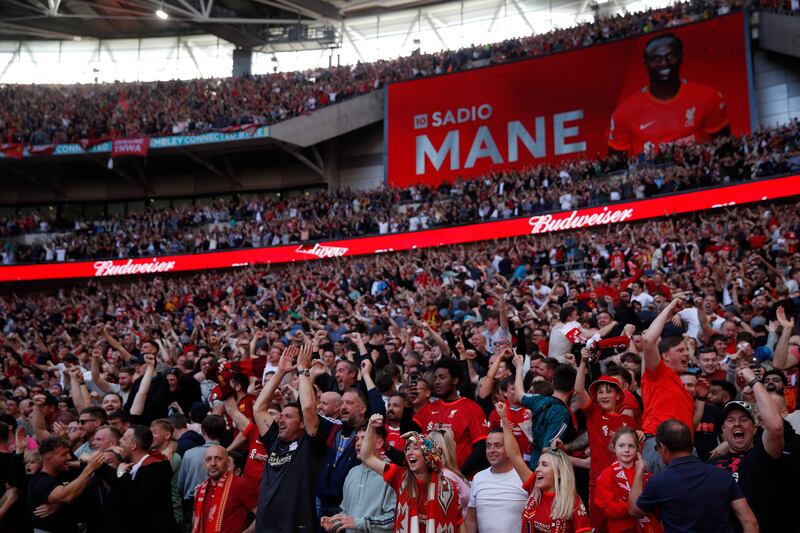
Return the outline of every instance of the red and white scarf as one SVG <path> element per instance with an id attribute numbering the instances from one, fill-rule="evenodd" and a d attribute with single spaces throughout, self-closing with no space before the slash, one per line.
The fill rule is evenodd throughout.
<path id="1" fill-rule="evenodd" d="M 233 475 L 228 471 L 223 474 L 216 484 L 212 485 L 210 478 L 197 487 L 196 491 L 194 507 L 194 522 L 193 533 L 222 533 L 222 522 L 225 509 L 233 481 Z M 211 505 L 207 516 L 203 516 L 204 506 L 204 502 L 207 496 L 211 498 Z M 213 492 L 209 495 L 207 492 L 210 486 Z"/>
<path id="2" fill-rule="evenodd" d="M 433 471 L 431 476 L 424 502 L 415 502 L 408 499 L 404 502 L 407 506 L 407 532 L 412 533 L 420 533 L 420 514 L 425 518 L 425 533 L 435 533 L 455 531 L 456 527 L 458 501 L 457 490 L 453 482 L 438 472 Z M 400 528 L 403 528 L 405 520 L 401 520 Z M 406 471 L 406 476 L 413 476 L 410 471 Z"/>
<path id="3" fill-rule="evenodd" d="M 639 532 L 642 533 L 659 533 L 663 531 L 658 521 L 652 519 L 650 515 L 645 515 L 637 519 L 635 523 Z M 618 486 L 624 490 L 629 496 L 631 490 L 631 486 L 624 468 L 617 460 L 611 465 L 614 472 L 614 478 Z"/>

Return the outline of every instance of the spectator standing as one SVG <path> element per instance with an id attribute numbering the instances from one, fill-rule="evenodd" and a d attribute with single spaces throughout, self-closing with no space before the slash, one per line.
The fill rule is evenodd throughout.
<path id="1" fill-rule="evenodd" d="M 527 492 L 529 496 L 522 515 L 522 531 L 529 531 L 533 533 L 543 533 L 551 531 L 571 531 L 575 533 L 590 532 L 591 528 L 588 516 L 575 488 L 575 479 L 572 467 L 566 454 L 560 450 L 550 449 L 544 451 L 539 457 L 536 469 L 532 472 L 523 459 L 506 416 L 505 404 L 499 402 L 496 407 L 503 426 L 504 445 L 516 473 L 523 482 L 522 488 Z M 538 524 L 544 524 L 547 529 L 540 528 Z"/>
<path id="2" fill-rule="evenodd" d="M 77 477 L 69 483 L 64 482 L 65 475 L 69 471 L 70 453 L 70 443 L 66 438 L 54 436 L 42 441 L 39 448 L 42 460 L 42 469 L 32 476 L 28 483 L 27 490 L 28 509 L 31 516 L 31 524 L 35 530 L 56 533 L 74 533 L 79 531 L 77 512 L 74 503 L 87 487 L 94 472 L 104 466 L 104 454 L 95 454 Z"/>
<path id="3" fill-rule="evenodd" d="M 722 436 L 730 451 L 719 457 L 710 459 L 709 463 L 724 469 L 731 473 L 744 494 L 759 524 L 761 532 L 782 531 L 790 519 L 789 510 L 774 504 L 782 491 L 791 489 L 781 479 L 784 472 L 781 459 L 784 448 L 784 421 L 777 406 L 764 385 L 760 382 L 753 369 L 743 365 L 737 372 L 738 378 L 753 390 L 761 424 L 760 437 L 751 406 L 747 402 L 737 401 L 729 402 L 722 411 Z"/>
<path id="4" fill-rule="evenodd" d="M 330 517 L 321 517 L 321 525 L 328 531 L 338 533 L 343 528 L 348 533 L 372 532 L 377 533 L 392 533 L 396 502 L 394 490 L 384 482 L 383 477 L 368 466 L 363 463 L 352 468 L 345 479 L 342 504 L 339 512 Z M 374 456 L 380 460 L 380 451 L 384 448 L 387 438 L 386 427 L 375 427 Z M 355 449 L 360 456 L 367 428 L 362 427 L 356 434 Z"/>
<path id="5" fill-rule="evenodd" d="M 180 530 L 175 520 L 172 502 L 172 468 L 168 459 L 159 452 L 151 452 L 153 436 L 148 427 L 136 424 L 127 429 L 120 441 L 121 455 L 126 462 L 119 465 L 117 471 L 106 463 L 98 472 L 104 482 L 111 486 L 113 498 L 118 502 L 123 502 L 120 507 L 126 515 L 120 520 L 122 533 L 146 532 L 151 533 L 176 533 Z"/>
<path id="6" fill-rule="evenodd" d="M 642 427 L 646 437 L 642 454 L 647 464 L 648 472 L 659 473 L 665 466 L 660 455 L 655 448 L 655 431 L 660 423 L 673 417 L 688 427 L 694 427 L 695 401 L 680 379 L 680 375 L 687 371 L 689 360 L 688 347 L 681 337 L 667 337 L 659 339 L 665 325 L 680 308 L 682 301 L 677 298 L 670 302 L 653 321 L 644 334 L 644 359 L 642 383 L 642 396 L 644 404 Z"/>
<path id="7" fill-rule="evenodd" d="M 491 429 L 486 440 L 486 454 L 490 467 L 477 473 L 472 480 L 467 514 L 465 518 L 467 533 L 501 533 L 521 531 L 522 523 L 522 513 L 529 495 L 522 487 L 522 483 L 506 453 L 502 427 Z"/>
<path id="8" fill-rule="evenodd" d="M 581 361 L 578 369 L 575 386 L 576 406 L 581 409 L 586 417 L 586 424 L 589 441 L 590 461 L 589 483 L 590 517 L 593 528 L 599 531 L 603 531 L 602 513 L 594 507 L 594 488 L 600 474 L 614 462 L 614 456 L 611 447 L 612 438 L 619 429 L 625 426 L 635 428 L 635 421 L 632 417 L 619 414 L 618 407 L 624 398 L 621 384 L 613 376 L 602 376 L 591 384 L 588 393 L 585 387 L 586 377 L 591 354 L 589 350 L 583 348 Z"/>
<path id="9" fill-rule="evenodd" d="M 204 464 L 208 478 L 198 486 L 195 493 L 193 525 L 192 533 L 242 533 L 246 527 L 249 512 L 256 513 L 257 493 L 251 489 L 244 478 L 235 476 L 230 469 L 231 461 L 225 448 L 216 444 L 205 448 Z"/>
<path id="10" fill-rule="evenodd" d="M 637 432 L 629 427 L 622 427 L 615 432 L 611 442 L 616 460 L 602 471 L 596 481 L 595 489 L 593 492 L 592 513 L 598 513 L 603 517 L 604 531 L 611 533 L 658 533 L 664 530 L 659 522 L 653 515 L 643 515 L 637 519 L 630 516 L 630 506 L 629 502 L 631 489 L 635 476 L 635 465 L 639 452 L 639 438 Z M 645 487 L 651 475 L 646 473 L 642 481 Z M 598 519 L 591 517 L 594 522 Z M 595 527 L 595 532 L 600 531 Z"/>
<path id="11" fill-rule="evenodd" d="M 530 394 L 524 393 L 523 368 L 523 357 L 518 354 L 513 358 L 516 369 L 514 391 L 520 404 L 531 411 L 532 425 L 531 439 L 532 443 L 529 464 L 531 469 L 537 469 L 539 462 L 539 457 L 544 449 L 551 446 L 556 438 L 568 442 L 574 438 L 575 429 L 572 422 L 572 415 L 565 403 L 554 395 Z M 574 386 L 575 374 L 573 370 L 572 384 L 561 384 L 570 391 Z M 562 391 L 565 395 L 568 391 Z"/>
<path id="12" fill-rule="evenodd" d="M 462 379 L 462 368 L 457 360 L 450 358 L 441 358 L 434 367 L 434 383 L 433 394 L 438 398 L 437 402 L 429 403 L 416 412 L 413 419 L 425 433 L 435 429 L 450 429 L 453 433 L 456 444 L 456 453 L 459 467 L 464 475 L 470 476 L 485 463 L 485 440 L 488 428 L 483 411 L 475 401 L 458 395 L 459 385 Z"/>
<path id="13" fill-rule="evenodd" d="M 277 370 L 262 391 L 253 406 L 254 419 L 261 435 L 261 439 L 268 454 L 267 462 L 261 484 L 256 522 L 256 531 L 272 533 L 293 533 L 299 530 L 313 531 L 318 523 L 315 499 L 315 485 L 319 472 L 321 460 L 327 449 L 324 439 L 318 433 L 318 421 L 312 383 L 306 368 L 299 368 L 300 404 L 288 403 L 282 408 L 280 418 L 277 422 L 268 409 L 276 390 L 285 376 L 295 369 L 293 359 L 300 354 L 300 348 L 292 345 L 282 353 Z M 302 349 L 310 352 L 312 344 L 308 340 Z"/>
<path id="14" fill-rule="evenodd" d="M 442 450 L 430 438 L 415 432 L 407 436 L 405 451 L 406 464 L 403 468 L 395 464 L 386 464 L 375 456 L 375 429 L 383 425 L 383 415 L 373 415 L 370 419 L 361 451 L 362 462 L 367 466 L 383 476 L 385 483 L 392 487 L 396 494 L 397 504 L 395 511 L 394 528 L 395 532 L 450 531 L 460 533 L 464 533 L 465 528 L 460 505 L 457 485 L 443 475 Z"/>
<path id="15" fill-rule="evenodd" d="M 196 487 L 206 479 L 205 456 L 207 449 L 214 445 L 218 445 L 226 429 L 225 419 L 217 415 L 208 415 L 201 424 L 202 432 L 205 441 L 204 445 L 187 450 L 181 460 L 176 487 L 183 500 L 183 509 L 184 524 L 191 520 Z"/>
<path id="16" fill-rule="evenodd" d="M 692 456 L 692 433 L 688 426 L 678 420 L 670 419 L 659 424 L 656 434 L 657 443 L 655 447 L 667 466 L 661 473 L 653 475 L 643 490 L 644 477 L 646 473 L 645 462 L 640 456 L 636 463 L 635 475 L 630 494 L 629 509 L 631 516 L 638 518 L 645 514 L 658 512 L 666 533 L 720 532 L 731 533 L 735 532 L 735 519 L 739 521 L 745 533 L 758 532 L 758 524 L 741 490 L 728 472 L 702 463 L 698 458 Z"/>

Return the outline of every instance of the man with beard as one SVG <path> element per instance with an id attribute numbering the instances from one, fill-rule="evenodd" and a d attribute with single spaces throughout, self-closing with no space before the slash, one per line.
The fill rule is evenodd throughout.
<path id="1" fill-rule="evenodd" d="M 738 378 L 752 390 L 755 397 L 761 423 L 761 433 L 757 433 L 757 427 L 751 406 L 747 402 L 735 401 L 729 402 L 723 410 L 722 435 L 729 448 L 729 452 L 721 457 L 711 459 L 709 463 L 729 471 L 737 482 L 745 496 L 757 519 L 762 532 L 777 531 L 782 530 L 789 521 L 789 509 L 783 508 L 774 504 L 780 494 L 782 471 L 780 467 L 782 454 L 784 447 L 784 420 L 766 388 L 759 380 L 751 368 L 744 366 L 737 371 Z"/>
<path id="2" fill-rule="evenodd" d="M 208 479 L 200 484 L 195 492 L 193 531 L 199 533 L 241 533 L 245 529 L 249 512 L 256 513 L 257 494 L 243 478 L 234 475 L 230 470 L 230 460 L 226 449 L 218 445 L 213 445 L 206 450 L 204 464 Z"/>
<path id="3" fill-rule="evenodd" d="M 150 452 L 153 442 L 153 435 L 147 426 L 134 424 L 127 429 L 120 440 L 119 451 L 125 463 L 120 464 L 116 471 L 106 464 L 97 472 L 111 488 L 114 500 L 118 502 L 124 502 L 124 516 L 121 520 L 121 531 L 133 533 L 175 533 L 179 530 L 175 521 L 172 503 L 172 487 L 171 482 L 173 471 L 169 461 L 161 452 Z"/>
<path id="4" fill-rule="evenodd" d="M 782 371 L 776 369 L 772 369 L 764 373 L 763 379 L 762 381 L 768 392 L 784 395 L 786 387 L 788 384 L 788 380 Z"/>
<path id="5" fill-rule="evenodd" d="M 398 450 L 403 450 L 405 446 L 405 440 L 401 435 L 405 433 L 402 427 L 405 408 L 406 395 L 401 392 L 394 392 L 389 397 L 386 408 L 386 420 L 385 427 L 387 432 L 386 443 L 390 446 Z"/>
<path id="6" fill-rule="evenodd" d="M 366 422 L 368 407 L 375 413 L 383 415 L 385 411 L 384 403 L 380 393 L 372 382 L 367 396 L 358 388 L 352 387 L 344 391 L 340 411 L 340 421 L 318 416 L 319 433 L 326 441 L 328 449 L 325 455 L 317 484 L 317 496 L 320 502 L 320 516 L 332 516 L 339 512 L 343 496 L 343 486 L 348 473 L 359 461 L 355 446 L 356 430 Z M 372 368 L 369 358 L 362 361 L 362 375 L 368 376 Z M 297 364 L 305 369 L 311 368 L 310 357 L 300 359 Z M 322 364 L 316 363 L 315 372 L 322 372 Z"/>
<path id="7" fill-rule="evenodd" d="M 49 437 L 41 442 L 39 452 L 42 458 L 42 469 L 29 479 L 27 489 L 28 508 L 31 515 L 31 524 L 35 530 L 47 531 L 54 533 L 71 533 L 79 530 L 72 505 L 87 487 L 92 478 L 92 474 L 104 465 L 104 457 L 102 453 L 95 453 L 79 476 L 69 483 L 64 483 L 63 477 L 69 471 L 69 463 L 72 459 L 69 440 L 63 437 Z M 44 508 L 55 506 L 52 513 L 42 517 Z"/>
<path id="8" fill-rule="evenodd" d="M 364 464 L 360 464 L 350 470 L 344 482 L 343 495 L 340 512 L 330 517 L 321 516 L 321 526 L 328 531 L 338 533 L 343 527 L 347 533 L 362 532 L 387 533 L 393 531 L 393 524 L 396 502 L 396 498 L 393 489 L 383 481 L 383 477 Z M 380 460 L 380 452 L 384 447 L 386 440 L 386 432 L 384 427 L 375 428 L 375 456 Z M 356 434 L 355 447 L 357 453 L 361 454 L 361 447 L 367 430 L 361 427 Z"/>

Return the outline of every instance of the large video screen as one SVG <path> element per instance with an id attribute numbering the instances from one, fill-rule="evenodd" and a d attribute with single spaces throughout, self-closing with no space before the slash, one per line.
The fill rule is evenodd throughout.
<path id="1" fill-rule="evenodd" d="M 386 112 L 387 184 L 402 188 L 421 183 L 432 185 L 501 170 L 551 163 L 568 158 L 596 158 L 612 151 L 633 154 L 656 149 L 661 143 L 702 142 L 729 131 L 738 134 L 750 132 L 748 63 L 744 13 L 738 13 L 602 45 L 453 74 L 392 84 L 388 88 Z"/>

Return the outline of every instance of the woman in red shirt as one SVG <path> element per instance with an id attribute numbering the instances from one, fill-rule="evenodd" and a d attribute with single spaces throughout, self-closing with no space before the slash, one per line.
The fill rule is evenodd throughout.
<path id="1" fill-rule="evenodd" d="M 385 463 L 375 454 L 374 445 L 375 428 L 383 425 L 383 415 L 373 415 L 370 419 L 360 454 L 361 462 L 383 476 L 385 482 L 394 488 L 397 498 L 394 527 L 394 532 L 421 533 L 434 533 L 442 531 L 465 533 L 466 529 L 460 508 L 458 485 L 443 474 L 443 450 L 428 436 L 414 432 L 404 434 L 406 463 L 405 467 Z"/>
<path id="2" fill-rule="evenodd" d="M 617 459 L 601 473 L 596 482 L 594 493 L 594 505 L 604 516 L 607 521 L 607 533 L 659 533 L 663 531 L 659 522 L 652 515 L 646 515 L 638 519 L 629 516 L 629 501 L 630 491 L 635 475 L 635 463 L 638 457 L 639 447 L 638 435 L 634 429 L 627 427 L 622 427 L 615 432 L 612 441 L 612 446 Z M 644 485 L 649 479 L 651 474 L 645 474 Z"/>
<path id="3" fill-rule="evenodd" d="M 576 491 L 574 474 L 567 455 L 560 450 L 552 449 L 545 450 L 540 457 L 536 471 L 532 472 L 522 457 L 508 420 L 504 403 L 498 403 L 495 407 L 500 417 L 504 435 L 504 446 L 509 459 L 523 482 L 523 487 L 530 495 L 522 516 L 522 533 L 570 533 L 591 532 L 591 526 L 585 508 Z"/>

